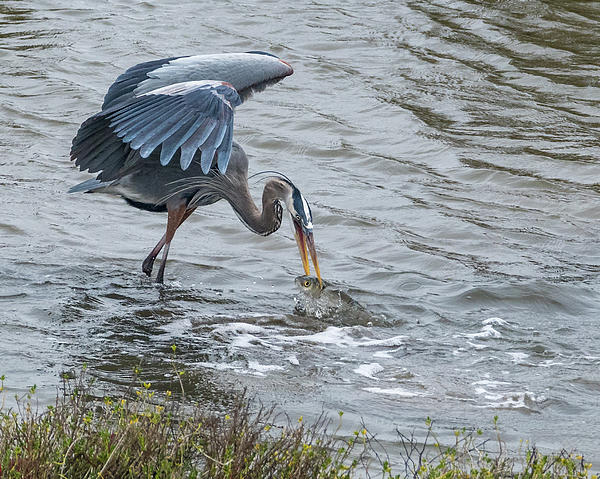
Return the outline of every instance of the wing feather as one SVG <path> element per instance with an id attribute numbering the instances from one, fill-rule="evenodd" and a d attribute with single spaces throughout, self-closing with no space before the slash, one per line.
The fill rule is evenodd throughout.
<path id="1" fill-rule="evenodd" d="M 176 121 L 172 118 L 162 123 L 153 133 L 152 138 L 148 138 L 144 147 L 140 152 L 143 157 L 148 157 L 159 145 L 164 143 L 167 139 L 177 132 L 188 120 L 195 117 L 189 114 Z M 206 119 L 201 117 L 195 119 L 194 123 L 190 126 L 191 131 L 201 127 L 202 122 Z"/>
<path id="2" fill-rule="evenodd" d="M 110 158 L 114 153 L 118 152 L 122 152 L 127 146 L 120 141 L 114 141 L 110 142 L 108 141 L 104 144 L 102 149 L 98 149 L 96 154 L 88 158 L 87 168 L 90 173 L 97 172 L 105 168 L 107 164 L 106 160 Z"/>
<path id="3" fill-rule="evenodd" d="M 217 148 L 220 147 L 229 125 L 221 124 L 212 141 L 208 144 L 208 140 L 202 145 L 201 150 L 202 151 L 201 162 L 203 173 L 207 174 L 211 167 Z M 205 164 L 205 151 L 206 153 L 206 157 L 207 159 Z M 210 158 L 210 163 L 208 163 L 208 158 Z"/>
<path id="4" fill-rule="evenodd" d="M 201 167 L 203 172 L 207 172 L 211 169 L 216 149 L 215 142 L 216 138 L 218 134 L 219 130 L 215 128 L 209 136 L 201 146 L 200 148 L 201 154 Z"/>
<path id="5" fill-rule="evenodd" d="M 224 136 L 221 143 L 216 151 L 218 159 L 217 166 L 221 173 L 225 174 L 231 154 L 233 139 L 233 128 L 227 128 Z"/>
<path id="6" fill-rule="evenodd" d="M 215 120 L 209 118 L 205 118 L 196 130 L 181 146 L 180 166 L 184 171 L 188 168 L 192 161 L 198 149 L 198 146 L 201 145 L 212 132 L 216 124 Z"/>
<path id="7" fill-rule="evenodd" d="M 194 113 L 187 111 L 179 111 L 175 113 L 168 111 L 158 117 L 153 121 L 144 126 L 144 128 L 137 132 L 131 142 L 132 149 L 141 149 L 142 145 L 144 150 L 148 150 L 146 155 L 142 153 L 142 157 L 147 157 L 162 141 L 155 142 L 157 135 L 163 132 L 166 127 L 172 131 L 177 131 L 179 127 L 194 118 Z"/>
<path id="8" fill-rule="evenodd" d="M 111 86 L 105 96 L 102 107 L 103 111 L 114 105 L 127 101 L 135 96 L 134 91 L 140 83 L 149 78 L 148 74 L 173 60 L 183 57 L 173 57 L 169 58 L 151 61 L 138 64 L 130 68 L 120 75 Z"/>
<path id="9" fill-rule="evenodd" d="M 165 118 L 174 118 L 179 119 L 187 113 L 177 108 L 174 102 L 162 102 L 155 108 L 146 109 L 142 114 L 131 117 L 125 124 L 115 123 L 115 131 L 126 143 L 130 143 L 148 127 L 151 127 L 161 115 Z"/>
<path id="10" fill-rule="evenodd" d="M 183 124 L 168 138 L 162 143 L 162 148 L 160 157 L 160 161 L 163 166 L 169 163 L 177 150 L 194 132 L 192 128 L 197 120 L 192 118 L 187 121 L 187 123 Z"/>
<path id="11" fill-rule="evenodd" d="M 168 102 L 169 98 L 163 98 L 159 101 L 155 101 L 153 104 L 151 101 L 139 101 L 136 105 L 132 105 L 127 108 L 123 107 L 128 104 L 120 104 L 118 108 L 113 109 L 113 113 L 108 116 L 111 120 L 111 127 L 118 123 L 125 127 L 131 119 L 141 116 L 145 112 L 154 108 L 158 108 L 160 102 Z"/>
<path id="12" fill-rule="evenodd" d="M 133 149 L 140 149 L 143 144 L 146 149 L 147 147 L 147 142 L 157 134 L 157 130 L 162 131 L 166 124 L 176 124 L 187 117 L 187 113 L 183 111 L 175 112 L 168 110 L 162 112 L 158 112 L 151 117 L 151 121 L 146 121 L 138 127 L 138 126 L 131 132 L 129 142 L 127 135 L 122 140 L 126 142 L 128 141 Z M 150 148 L 148 154 L 152 152 L 157 145 L 155 145 L 154 148 Z"/>

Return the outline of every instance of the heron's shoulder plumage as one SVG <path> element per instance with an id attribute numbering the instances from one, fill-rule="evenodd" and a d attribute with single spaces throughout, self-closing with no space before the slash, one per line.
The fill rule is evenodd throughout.
<path id="1" fill-rule="evenodd" d="M 104 98 L 102 110 L 106 109 L 117 103 L 126 101 L 131 98 L 135 97 L 134 91 L 140 83 L 148 78 L 148 74 L 173 60 L 182 57 L 172 57 L 168 58 L 150 61 L 138 64 L 126 70 L 123 74 L 119 75 L 115 81 L 110 87 Z"/>

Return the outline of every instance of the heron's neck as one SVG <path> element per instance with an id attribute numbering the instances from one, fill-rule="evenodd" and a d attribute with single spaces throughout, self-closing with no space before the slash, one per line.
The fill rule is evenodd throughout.
<path id="1" fill-rule="evenodd" d="M 264 188 L 262 198 L 262 211 L 260 211 L 254 202 L 246 185 L 244 188 L 237 189 L 237 194 L 227 199 L 240 219 L 250 230 L 259 235 L 266 236 L 278 230 L 281 226 L 283 211 L 282 201 L 284 192 L 280 181 L 276 179 L 272 179 L 267 182 Z"/>

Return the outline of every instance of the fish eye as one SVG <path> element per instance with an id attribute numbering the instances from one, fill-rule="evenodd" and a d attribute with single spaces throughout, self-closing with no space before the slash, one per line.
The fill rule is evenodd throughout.
<path id="1" fill-rule="evenodd" d="M 304 286 L 307 287 L 309 287 L 311 283 L 309 282 L 311 281 L 307 280 L 304 282 Z"/>

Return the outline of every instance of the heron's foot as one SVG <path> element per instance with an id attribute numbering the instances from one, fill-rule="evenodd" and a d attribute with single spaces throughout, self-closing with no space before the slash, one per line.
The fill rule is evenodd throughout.
<path id="1" fill-rule="evenodd" d="M 155 282 L 158 284 L 163 284 L 164 282 L 164 273 L 166 262 L 167 261 L 163 260 L 160 265 L 157 276 Z"/>
<path id="2" fill-rule="evenodd" d="M 156 256 L 150 255 L 143 261 L 142 266 L 142 271 L 149 277 L 150 277 L 153 270 L 153 267 Z"/>

